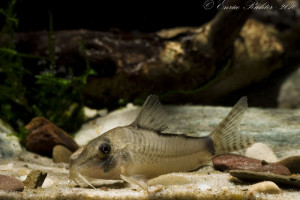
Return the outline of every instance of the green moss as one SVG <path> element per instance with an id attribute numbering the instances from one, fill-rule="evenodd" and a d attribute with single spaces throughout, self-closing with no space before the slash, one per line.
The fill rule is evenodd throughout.
<path id="1" fill-rule="evenodd" d="M 23 144 L 28 133 L 24 127 L 33 117 L 40 116 L 44 116 L 58 126 L 69 132 L 73 132 L 79 128 L 84 120 L 83 109 L 84 101 L 82 91 L 86 84 L 88 75 L 96 73 L 91 69 L 85 54 L 85 49 L 84 44 L 80 42 L 83 53 L 86 59 L 86 70 L 82 75 L 76 76 L 71 72 L 65 77 L 58 75 L 55 63 L 53 28 L 52 16 L 50 13 L 49 38 L 49 56 L 45 58 L 38 56 L 25 54 L 16 50 L 13 41 L 16 28 L 18 24 L 18 20 L 14 11 L 14 7 L 17 2 L 16 0 L 12 0 L 6 9 L 0 9 L 0 15 L 5 16 L 6 22 L 1 30 L 0 37 L 8 38 L 6 45 L 0 48 L 0 118 L 13 126 L 17 131 L 17 135 Z M 43 72 L 34 72 L 24 67 L 24 59 L 34 59 L 35 61 L 42 60 L 48 63 L 48 68 L 46 67 Z M 72 71 L 69 65 L 69 71 Z"/>

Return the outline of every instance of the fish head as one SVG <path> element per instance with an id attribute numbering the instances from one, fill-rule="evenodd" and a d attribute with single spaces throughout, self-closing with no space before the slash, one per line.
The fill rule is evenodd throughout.
<path id="1" fill-rule="evenodd" d="M 108 179 L 113 180 L 120 179 L 121 167 L 122 161 L 120 157 L 121 151 L 119 147 L 121 143 L 122 133 L 125 130 L 120 127 L 118 127 L 107 132 L 92 140 L 87 144 L 79 155 L 70 165 L 70 179 L 76 181 L 76 179 L 82 177 L 82 176 L 95 179 Z"/>

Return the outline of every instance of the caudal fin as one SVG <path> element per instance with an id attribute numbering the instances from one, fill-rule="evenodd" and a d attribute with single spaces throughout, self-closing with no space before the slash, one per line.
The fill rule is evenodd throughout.
<path id="1" fill-rule="evenodd" d="M 255 141 L 254 137 L 248 135 L 244 135 L 237 133 L 238 128 L 240 124 L 242 117 L 246 110 L 248 106 L 247 101 L 247 97 L 242 97 L 235 105 L 229 113 L 221 122 L 209 136 L 209 137 L 212 141 L 214 149 L 214 154 L 217 155 L 223 154 L 242 149 L 246 148 L 252 145 Z"/>

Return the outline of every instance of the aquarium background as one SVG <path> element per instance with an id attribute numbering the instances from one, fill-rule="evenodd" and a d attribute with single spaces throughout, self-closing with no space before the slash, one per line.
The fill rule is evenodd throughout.
<path id="1" fill-rule="evenodd" d="M 300 107 L 299 96 L 299 38 L 298 30 L 293 29 L 297 20 L 296 9 L 252 9 L 242 24 L 246 24 L 242 30 L 244 34 L 237 35 L 227 49 L 223 48 L 232 35 L 226 27 L 230 27 L 232 23 L 226 19 L 226 11 L 224 16 L 216 17 L 221 10 L 220 1 L 183 2 L 178 3 L 170 2 L 118 2 L 114 1 L 104 2 L 86 1 L 82 2 L 36 1 L 11 0 L 0 2 L 0 25 L 1 29 L 0 40 L 0 118 L 12 125 L 23 141 L 26 134 L 24 127 L 33 117 L 43 116 L 70 133 L 76 131 L 87 118 L 83 115 L 83 107 L 112 110 L 124 107 L 129 101 L 140 106 L 149 94 L 153 93 L 158 95 L 163 103 L 181 105 L 215 105 L 230 106 L 242 96 L 248 96 L 250 107 L 271 107 L 296 108 Z M 214 39 L 208 38 L 208 46 L 201 38 L 207 24 L 216 24 L 219 19 L 221 29 L 216 28 Z M 111 41 L 105 51 L 91 42 L 99 38 L 102 43 L 108 38 L 117 42 L 121 46 L 113 46 Z M 172 31 L 179 27 L 192 27 L 188 30 Z M 163 35 L 162 30 L 173 30 L 168 32 L 173 36 Z M 82 38 L 76 41 L 69 38 Z M 107 53 L 109 48 L 113 49 L 111 53 Z M 145 63 L 145 67 L 138 68 Z"/>

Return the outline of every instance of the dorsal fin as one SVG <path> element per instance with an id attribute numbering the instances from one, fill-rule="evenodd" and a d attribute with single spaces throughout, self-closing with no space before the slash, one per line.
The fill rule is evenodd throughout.
<path id="1" fill-rule="evenodd" d="M 138 115 L 135 120 L 131 125 L 137 128 L 139 128 L 156 131 L 157 132 L 161 132 L 167 129 L 167 116 L 161 105 L 160 101 L 159 101 L 157 96 L 153 95 L 149 95 L 143 105 Z"/>

